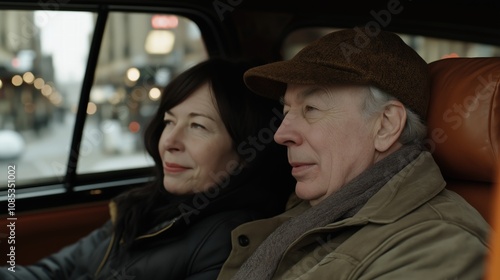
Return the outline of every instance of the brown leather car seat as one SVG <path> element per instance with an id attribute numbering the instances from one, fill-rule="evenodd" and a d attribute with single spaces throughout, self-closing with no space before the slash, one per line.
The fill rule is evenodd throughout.
<path id="1" fill-rule="evenodd" d="M 448 184 L 448 188 L 455 191 L 461 195 L 480 212 L 491 225 L 492 219 L 492 196 L 496 170 L 500 154 L 500 58 L 449 58 L 429 63 L 431 78 L 431 96 L 427 118 L 428 130 L 427 146 L 433 154 Z"/>

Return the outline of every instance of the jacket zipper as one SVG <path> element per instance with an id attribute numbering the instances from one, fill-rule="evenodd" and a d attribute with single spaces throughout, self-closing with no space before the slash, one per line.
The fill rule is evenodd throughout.
<path id="1" fill-rule="evenodd" d="M 173 225 L 178 219 L 179 218 L 175 218 L 166 226 L 160 230 L 156 232 L 150 234 L 146 234 L 138 237 L 134 240 L 138 240 L 146 238 L 153 237 L 171 228 Z"/>
<path id="2" fill-rule="evenodd" d="M 94 278 L 97 278 L 104 266 L 104 265 L 109 257 L 114 242 L 115 236 L 115 234 L 113 233 L 109 244 L 103 259 L 100 264 L 94 275 Z M 152 237 L 157 235 L 167 230 L 172 227 L 172 226 L 176 221 L 178 219 L 174 219 L 169 225 L 158 231 L 154 233 L 140 236 L 135 239 L 137 240 Z"/>
<path id="3" fill-rule="evenodd" d="M 115 234 L 113 233 L 109 244 L 103 259 L 100 264 L 94 275 L 94 277 L 96 280 L 103 267 L 105 263 L 109 257 L 114 241 L 115 237 Z"/>

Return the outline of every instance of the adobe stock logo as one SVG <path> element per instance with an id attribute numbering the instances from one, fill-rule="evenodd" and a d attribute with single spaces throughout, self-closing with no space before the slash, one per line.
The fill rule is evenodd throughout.
<path id="1" fill-rule="evenodd" d="M 236 6 L 240 5 L 243 1 L 244 0 L 226 0 L 225 2 L 220 0 L 214 0 L 213 5 L 214 9 L 219 17 L 220 21 L 224 21 L 224 13 L 228 12 L 232 12 Z"/>
<path id="2" fill-rule="evenodd" d="M 493 99 L 500 79 L 500 73 L 489 73 L 491 74 L 478 76 L 474 79 L 477 85 L 474 91 L 464 97 L 461 102 L 454 102 L 450 107 L 443 111 L 441 118 L 443 122 L 450 125 L 451 130 L 456 131 L 466 124 L 466 120 L 470 117 L 473 112 L 479 110 L 480 106 L 486 102 Z M 442 144 L 448 140 L 450 130 L 446 130 L 442 127 L 435 127 L 429 132 L 430 137 L 423 142 L 431 153 L 435 152 L 437 144 Z"/>
<path id="3" fill-rule="evenodd" d="M 125 267 L 121 267 L 123 268 L 119 271 L 117 270 L 112 270 L 113 279 L 120 280 L 133 280 L 137 277 L 136 276 L 130 275 L 128 275 L 126 269 L 125 271 Z"/>
<path id="4" fill-rule="evenodd" d="M 359 54 L 363 48 L 364 48 L 369 44 L 371 40 L 370 38 L 378 35 L 381 31 L 383 27 L 387 27 L 392 20 L 393 15 L 397 15 L 401 13 L 404 8 L 401 4 L 399 0 L 390 0 L 387 4 L 386 10 L 385 8 L 377 12 L 374 10 L 370 11 L 370 14 L 373 19 L 365 24 L 364 27 L 356 27 L 354 28 L 356 35 L 353 41 L 354 45 L 347 42 L 342 42 L 339 46 L 347 62 L 350 62 L 351 54 Z"/>
<path id="5" fill-rule="evenodd" d="M 51 19 L 59 15 L 58 13 L 50 13 L 53 11 L 58 11 L 62 9 L 70 0 L 50 0 L 44 1 L 40 0 L 37 4 L 41 8 L 36 14 L 36 18 L 34 22 L 32 19 L 25 16 L 21 17 L 20 26 L 16 28 L 17 32 L 9 32 L 7 36 L 9 43 L 16 48 L 20 48 L 23 44 L 28 44 L 31 39 L 40 34 L 42 28 L 48 25 Z"/>

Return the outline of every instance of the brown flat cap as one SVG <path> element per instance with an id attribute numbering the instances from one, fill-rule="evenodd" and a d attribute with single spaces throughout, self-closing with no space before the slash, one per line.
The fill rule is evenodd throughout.
<path id="1" fill-rule="evenodd" d="M 250 89 L 258 94 L 272 98 L 278 98 L 284 94 L 287 84 L 300 84 L 304 85 L 321 84 L 325 85 L 338 83 L 374 86 L 394 96 L 413 111 L 425 120 L 427 110 L 430 90 L 429 83 L 428 65 L 412 48 L 405 44 L 401 38 L 393 33 L 379 30 L 368 32 L 361 28 L 357 27 L 330 33 L 308 45 L 290 60 L 271 63 L 249 69 L 244 75 L 245 83 Z"/>

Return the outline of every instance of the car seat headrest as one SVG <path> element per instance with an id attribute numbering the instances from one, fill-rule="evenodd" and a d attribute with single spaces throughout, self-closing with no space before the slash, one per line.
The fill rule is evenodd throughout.
<path id="1" fill-rule="evenodd" d="M 431 94 L 427 118 L 428 132 L 427 146 L 433 154 L 445 177 L 456 179 L 489 182 L 493 182 L 496 165 L 499 159 L 500 141 L 500 58 L 449 58 L 430 63 L 429 67 L 431 79 Z"/>

